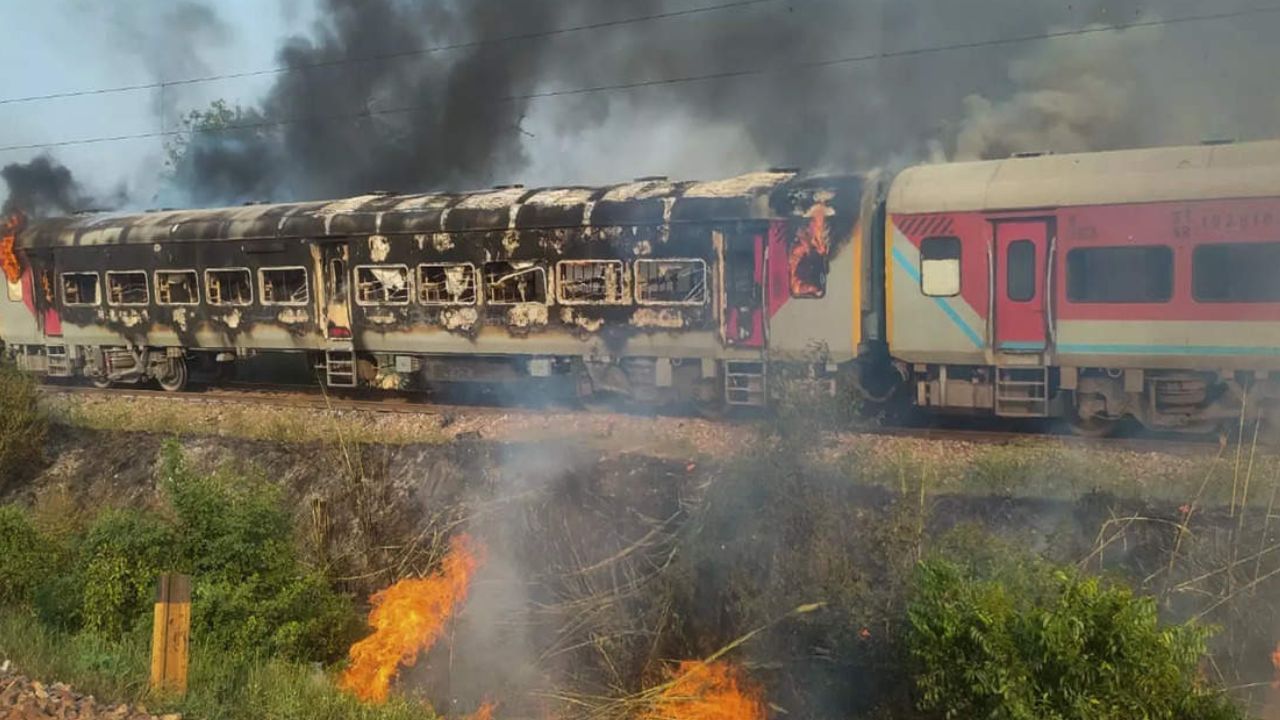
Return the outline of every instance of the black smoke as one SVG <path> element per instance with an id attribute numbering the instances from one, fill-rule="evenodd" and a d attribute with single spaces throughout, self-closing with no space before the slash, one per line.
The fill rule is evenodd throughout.
<path id="1" fill-rule="evenodd" d="M 1280 56 L 1268 33 L 1280 20 L 1270 17 L 1009 44 L 988 41 L 1206 12 L 1193 0 L 1168 0 L 1155 6 L 1135 0 L 991 0 L 980 5 L 914 0 L 780 0 L 637 24 L 524 40 L 504 40 L 510 36 L 718 4 L 717 0 L 633 0 L 607 3 L 591 0 L 318 0 L 320 20 L 308 33 L 289 38 L 278 53 L 285 72 L 259 106 L 246 110 L 247 127 L 200 134 L 177 164 L 176 182 L 197 202 L 336 197 L 378 190 L 460 189 L 504 182 L 594 182 L 652 173 L 711 176 L 782 164 L 820 171 L 847 171 L 939 157 L 987 157 L 1025 149 L 1066 151 L 1197 141 L 1208 135 L 1271 135 L 1277 128 L 1280 77 L 1266 71 Z M 547 92 L 741 71 L 760 71 L 754 76 L 665 84 L 632 90 L 529 98 Z M 417 48 L 479 42 L 449 51 L 414 54 Z M 1243 0 L 1222 0 L 1214 12 L 1243 8 Z M 913 50 L 947 45 L 970 46 L 938 54 Z"/>
<path id="2" fill-rule="evenodd" d="M 88 201 L 70 170 L 49 156 L 42 155 L 27 163 L 13 163 L 0 170 L 0 175 L 8 186 L 9 194 L 3 206 L 3 214 L 7 215 L 15 211 L 37 217 L 54 214 L 69 214 L 84 209 Z"/>

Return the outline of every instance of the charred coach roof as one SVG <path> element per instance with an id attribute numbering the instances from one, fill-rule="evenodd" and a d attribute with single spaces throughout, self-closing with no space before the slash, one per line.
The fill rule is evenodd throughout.
<path id="1" fill-rule="evenodd" d="M 673 182 L 657 177 L 614 186 L 531 189 L 515 186 L 470 193 L 406 195 L 382 193 L 331 201 L 267 205 L 261 204 L 218 209 L 150 212 L 139 214 L 107 214 L 45 220 L 32 223 L 20 239 L 21 247 L 36 248 L 199 241 L 232 241 L 485 231 L 775 219 L 805 215 L 817 201 L 827 202 L 846 212 L 856 212 L 863 181 L 855 176 L 799 179 L 794 172 L 761 172 L 715 182 Z"/>
<path id="2" fill-rule="evenodd" d="M 1233 144 L 1159 148 L 1078 154 L 1017 157 L 1004 160 L 916 166 L 900 173 L 891 187 L 888 200 L 890 213 L 922 213 L 1000 210 L 1110 204 L 1280 196 L 1280 140 Z"/>

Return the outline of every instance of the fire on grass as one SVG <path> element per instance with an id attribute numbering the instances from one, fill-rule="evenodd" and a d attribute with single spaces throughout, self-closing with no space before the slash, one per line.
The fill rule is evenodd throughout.
<path id="1" fill-rule="evenodd" d="M 747 679 L 741 669 L 726 661 L 684 661 L 674 670 L 670 682 L 660 687 L 641 716 L 641 720 L 765 720 L 767 712 L 762 690 Z"/>
<path id="2" fill-rule="evenodd" d="M 439 572 L 428 577 L 404 579 L 373 596 L 369 621 L 374 633 L 353 645 L 349 652 L 350 665 L 339 680 L 341 687 L 365 702 L 382 703 L 387 700 L 392 683 L 402 667 L 411 666 L 421 653 L 431 650 L 447 624 L 467 598 L 474 575 L 484 560 L 484 548 L 466 535 L 460 535 L 453 540 Z M 475 720 L 487 720 L 493 716 L 494 706 L 487 704 L 471 717 Z"/>

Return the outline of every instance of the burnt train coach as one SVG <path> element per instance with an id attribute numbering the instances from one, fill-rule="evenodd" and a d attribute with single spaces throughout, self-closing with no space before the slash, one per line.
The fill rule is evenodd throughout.
<path id="1" fill-rule="evenodd" d="M 1280 141 L 1015 158 L 999 161 L 927 166 L 906 170 L 895 179 L 887 200 L 886 260 L 887 334 L 890 349 L 917 405 L 938 411 L 965 410 L 1014 417 L 1064 417 L 1085 434 L 1105 434 L 1122 418 L 1133 417 L 1150 427 L 1202 431 L 1239 418 L 1242 408 L 1270 408 L 1280 392 Z"/>
<path id="2" fill-rule="evenodd" d="M 778 361 L 809 362 L 817 376 L 832 377 L 857 359 L 864 322 L 877 325 L 872 287 L 859 279 L 875 274 L 875 251 L 863 251 L 866 223 L 876 217 L 877 186 L 861 177 L 807 179 L 779 170 L 716 182 L 678 183 L 655 177 L 604 188 L 529 189 L 513 186 L 466 194 L 403 195 L 380 193 L 337 201 L 119 215 L 89 215 L 32 222 L 0 246 L 8 287 L 0 302 L 0 335 L 8 352 L 25 370 L 57 377 L 84 377 L 100 385 L 149 381 L 180 391 L 195 372 L 233 364 L 246 356 L 271 352 L 307 353 L 329 386 L 416 389 L 442 382 L 524 383 L 534 377 L 570 381 L 584 397 L 611 395 L 657 404 L 694 400 L 709 406 L 765 404 L 767 364 Z"/>

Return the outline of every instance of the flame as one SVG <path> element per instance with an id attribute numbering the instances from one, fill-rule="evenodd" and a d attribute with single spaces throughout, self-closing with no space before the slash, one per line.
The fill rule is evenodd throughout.
<path id="1" fill-rule="evenodd" d="M 5 218 L 3 229 L 0 233 L 0 268 L 9 283 L 18 283 L 21 279 L 22 271 L 20 263 L 15 251 L 16 239 L 24 223 L 24 217 L 18 213 L 14 213 Z"/>
<path id="2" fill-rule="evenodd" d="M 341 677 L 340 686 L 364 701 L 381 703 L 386 701 L 391 683 L 401 666 L 411 665 L 420 653 L 432 647 L 448 621 L 467 597 L 472 576 L 483 561 L 483 548 L 478 546 L 465 534 L 454 539 L 438 573 L 429 577 L 405 579 L 373 595 L 369 622 L 375 633 L 351 646 L 349 653 L 350 665 Z"/>
<path id="3" fill-rule="evenodd" d="M 663 688 L 646 713 L 642 716 L 642 720 L 765 720 L 767 713 L 762 690 L 747 680 L 741 670 L 728 662 L 720 661 L 711 662 L 685 661 L 680 664 L 671 681 Z"/>
<path id="4" fill-rule="evenodd" d="M 821 297 L 824 289 L 817 283 L 818 278 L 811 275 L 812 269 L 807 271 L 800 266 L 807 261 L 812 265 L 822 266 L 830 251 L 827 217 L 832 211 L 824 202 L 816 203 L 810 213 L 810 222 L 797 232 L 796 240 L 790 251 L 789 260 L 791 283 L 791 293 L 793 297 Z"/>
<path id="5" fill-rule="evenodd" d="M 1280 643 L 1278 643 L 1271 656 L 1271 660 L 1275 671 L 1275 678 L 1273 682 L 1273 687 L 1280 690 Z"/>
<path id="6" fill-rule="evenodd" d="M 492 720 L 497 707 L 495 703 L 490 702 L 486 702 L 474 713 L 466 717 L 466 720 Z"/>

